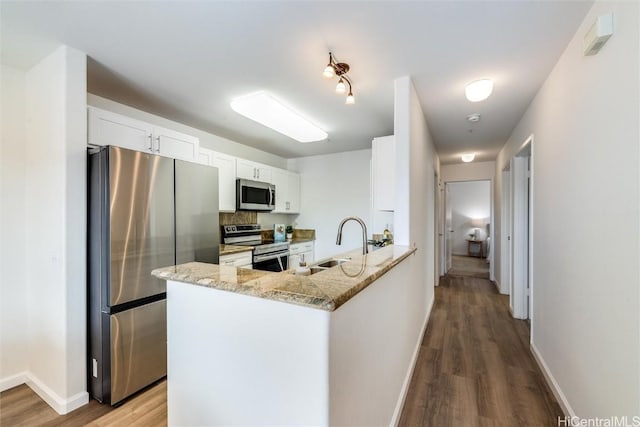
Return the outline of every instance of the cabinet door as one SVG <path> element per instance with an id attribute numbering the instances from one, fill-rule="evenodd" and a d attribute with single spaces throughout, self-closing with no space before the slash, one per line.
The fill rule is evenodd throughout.
<path id="1" fill-rule="evenodd" d="M 289 256 L 289 260 L 288 267 L 290 269 L 294 269 L 299 266 L 300 258 L 300 256 L 296 254 L 293 254 Z"/>
<path id="2" fill-rule="evenodd" d="M 238 179 L 239 178 L 251 180 L 257 180 L 257 169 L 254 163 L 250 161 L 242 159 L 237 159 L 236 175 Z"/>
<path id="3" fill-rule="evenodd" d="M 291 255 L 297 255 L 302 252 L 302 250 L 304 245 L 302 244 L 291 244 L 289 250 Z"/>
<path id="4" fill-rule="evenodd" d="M 153 148 L 152 143 L 152 126 L 144 122 L 114 113 L 92 107 L 88 107 L 88 144 L 101 146 L 112 145 L 130 149 L 137 151 L 152 152 Z"/>
<path id="5" fill-rule="evenodd" d="M 372 173 L 373 189 L 374 209 L 382 211 L 393 211 L 395 200 L 395 145 L 394 136 L 388 136 L 374 139 L 372 143 Z"/>
<path id="6" fill-rule="evenodd" d="M 198 163 L 211 166 L 215 166 L 214 163 L 214 152 L 215 151 L 204 148 L 199 148 L 197 159 L 196 159 Z"/>
<path id="7" fill-rule="evenodd" d="M 220 211 L 227 212 L 234 212 L 236 208 L 236 158 L 228 155 L 216 152 L 214 155 L 212 164 L 219 169 L 219 193 Z"/>
<path id="8" fill-rule="evenodd" d="M 198 138 L 168 129 L 159 127 L 154 127 L 153 131 L 154 135 L 154 149 L 156 153 L 167 157 L 190 161 L 197 161 L 199 150 L 199 142 Z"/>
<path id="9" fill-rule="evenodd" d="M 293 172 L 289 172 L 288 175 L 288 186 L 287 184 L 288 196 L 287 213 L 300 213 L 300 202 L 301 194 L 300 179 L 300 175 Z"/>
<path id="10" fill-rule="evenodd" d="M 303 253 L 305 261 L 307 264 L 308 265 L 312 264 L 315 261 L 314 256 L 314 251 L 313 250 L 304 252 Z"/>
<path id="11" fill-rule="evenodd" d="M 275 208 L 273 213 L 286 213 L 288 212 L 286 208 L 288 204 L 289 200 L 288 193 L 288 171 L 274 168 L 272 171 L 272 182 L 276 188 L 276 199 Z"/>
<path id="12" fill-rule="evenodd" d="M 257 172 L 257 180 L 260 181 L 269 183 L 273 183 L 272 178 L 272 168 L 268 166 L 259 164 L 256 166 Z"/>

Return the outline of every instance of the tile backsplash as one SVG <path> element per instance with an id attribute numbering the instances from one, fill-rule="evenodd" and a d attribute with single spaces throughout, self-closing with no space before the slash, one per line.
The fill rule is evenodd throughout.
<path id="1" fill-rule="evenodd" d="M 258 223 L 258 217 L 256 211 L 238 211 L 233 213 L 219 213 L 219 223 L 222 227 L 222 225 L 253 224 Z"/>

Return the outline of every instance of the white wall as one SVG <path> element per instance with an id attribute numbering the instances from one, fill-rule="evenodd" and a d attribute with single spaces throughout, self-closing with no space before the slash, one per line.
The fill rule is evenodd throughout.
<path id="1" fill-rule="evenodd" d="M 469 181 L 467 182 L 460 182 L 448 183 L 450 194 L 450 201 L 452 212 L 452 227 L 454 231 L 453 238 L 452 253 L 456 255 L 467 255 L 467 240 L 470 233 L 474 233 L 474 228 L 479 228 L 479 239 L 485 240 L 487 236 L 485 224 L 488 224 L 490 220 L 491 194 L 490 181 Z M 483 225 L 477 227 L 472 220 L 479 220 L 483 220 Z"/>
<path id="2" fill-rule="evenodd" d="M 454 164 L 442 165 L 440 169 L 441 172 L 440 177 L 443 182 L 456 182 L 465 181 L 488 180 L 492 180 L 494 176 L 496 167 L 496 163 L 492 161 L 490 162 L 477 162 Z"/>
<path id="3" fill-rule="evenodd" d="M 245 159 L 266 164 L 272 166 L 286 169 L 287 165 L 286 159 L 221 137 L 162 117 L 145 112 L 111 100 L 92 94 L 88 94 L 87 99 L 88 104 L 95 107 L 121 114 L 143 121 L 185 133 L 199 138 L 202 147 Z"/>
<path id="4" fill-rule="evenodd" d="M 359 216 L 369 227 L 371 215 L 370 210 L 371 203 L 370 168 L 371 150 L 359 150 L 334 154 L 289 159 L 289 169 L 301 173 L 301 213 L 295 220 L 298 228 L 314 228 L 316 232 L 315 255 L 316 259 L 324 258 L 362 246 L 362 232 L 360 226 L 352 220 L 344 225 L 342 246 L 335 245 L 339 222 L 347 216 Z M 370 235 L 374 230 L 368 230 Z"/>
<path id="5" fill-rule="evenodd" d="M 435 224 L 436 211 L 435 179 L 439 172 L 439 162 L 427 124 L 417 94 L 409 77 L 403 77 L 395 80 L 394 115 L 394 132 L 396 139 L 396 199 L 394 215 L 395 231 L 395 243 L 417 247 L 415 262 L 411 263 L 409 279 L 414 290 L 411 299 L 406 301 L 405 315 L 415 327 L 406 337 L 409 342 L 419 338 L 420 328 L 428 319 L 434 298 L 435 272 Z"/>
<path id="6" fill-rule="evenodd" d="M 525 140 L 533 133 L 533 279 L 532 348 L 553 382 L 566 410 L 581 417 L 636 415 L 640 414 L 640 273 L 638 268 L 640 257 L 640 228 L 638 223 L 640 202 L 640 119 L 639 94 L 640 13 L 638 2 L 596 2 L 500 153 L 496 163 L 496 215 L 499 222 L 502 187 L 500 172 Z M 597 56 L 584 57 L 582 53 L 583 37 L 598 15 L 613 11 L 615 33 Z"/>
<path id="7" fill-rule="evenodd" d="M 11 190 L 24 193 L 24 206 L 17 205 L 12 215 L 23 214 L 23 228 L 16 230 L 23 235 L 16 244 L 16 249 L 25 248 L 21 255 L 25 261 L 15 265 L 24 267 L 26 274 L 10 284 L 12 291 L 17 288 L 26 293 L 28 309 L 21 315 L 27 326 L 20 331 L 27 341 L 26 371 L 21 378 L 59 413 L 65 413 L 87 403 L 86 377 L 86 55 L 63 45 L 26 72 L 24 82 L 24 117 L 22 124 L 26 129 L 22 170 L 15 173 L 24 180 L 13 184 Z M 16 358 L 13 347 L 2 347 L 3 358 Z M 16 156 L 18 168 L 22 153 Z M 0 384 L 8 385 L 3 377 Z"/>
<path id="8" fill-rule="evenodd" d="M 26 142 L 25 101 L 25 76 L 24 72 L 2 65 L 0 73 L 1 120 L 0 163 L 0 353 L 0 391 L 23 382 L 22 377 L 28 368 L 27 350 L 28 346 L 28 314 L 26 276 L 26 243 L 23 235 L 27 228 L 25 220 L 25 198 L 26 160 L 25 146 Z"/>

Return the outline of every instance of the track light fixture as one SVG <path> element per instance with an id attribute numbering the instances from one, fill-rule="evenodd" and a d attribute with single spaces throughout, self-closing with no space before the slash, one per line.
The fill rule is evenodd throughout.
<path id="1" fill-rule="evenodd" d="M 338 76 L 339 80 L 335 90 L 337 93 L 342 94 L 346 92 L 346 88 L 345 81 L 348 85 L 349 89 L 345 103 L 350 105 L 355 103 L 355 99 L 352 92 L 352 85 L 350 80 L 346 74 L 350 71 L 350 66 L 346 63 L 337 62 L 331 52 L 329 52 L 329 62 L 323 72 L 324 77 L 329 78 L 333 78 L 334 76 Z"/>

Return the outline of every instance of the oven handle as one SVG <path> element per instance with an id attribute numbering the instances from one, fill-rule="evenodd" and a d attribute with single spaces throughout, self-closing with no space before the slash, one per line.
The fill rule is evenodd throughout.
<path id="1" fill-rule="evenodd" d="M 274 189 L 269 185 L 268 189 L 269 195 L 269 204 L 267 205 L 272 206 L 273 204 L 273 197 Z"/>
<path id="2" fill-rule="evenodd" d="M 253 262 L 255 263 L 272 260 L 278 258 L 285 256 L 289 256 L 289 251 L 282 251 L 284 252 L 280 252 L 273 254 L 262 255 L 254 256 Z"/>

